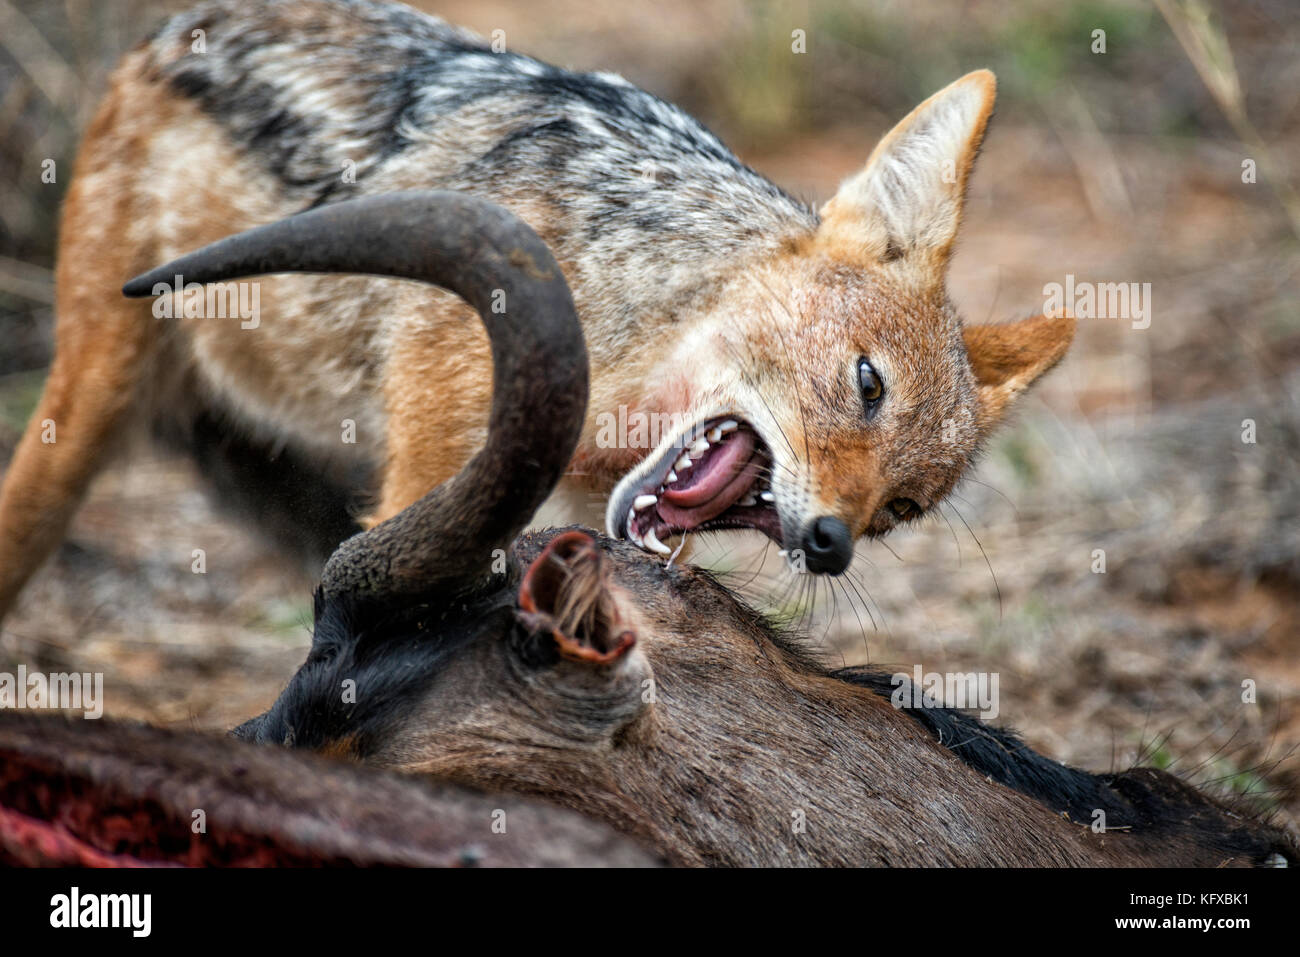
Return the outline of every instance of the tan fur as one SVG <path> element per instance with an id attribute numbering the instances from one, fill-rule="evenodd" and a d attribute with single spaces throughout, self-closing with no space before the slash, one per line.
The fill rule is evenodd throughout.
<path id="1" fill-rule="evenodd" d="M 153 356 L 157 335 L 148 322 L 148 308 L 116 296 L 106 301 L 102 293 L 149 258 L 150 252 L 121 241 L 138 212 L 130 198 L 113 188 L 120 170 L 139 160 L 148 142 L 146 130 L 131 131 L 121 115 L 121 102 L 109 98 L 98 110 L 88 131 L 88 140 L 105 142 L 107 148 L 82 153 L 64 208 L 57 278 L 56 312 L 64 318 L 57 330 L 57 360 L 46 381 L 42 397 L 9 465 L 0 497 L 0 614 L 37 563 L 61 537 L 80 499 L 136 399 L 138 386 Z M 54 442 L 43 441 L 47 421 L 54 426 Z"/>
<path id="2" fill-rule="evenodd" d="M 1013 399 L 1063 358 L 1071 342 L 1075 328 L 1075 320 L 1071 317 L 1038 316 L 1012 323 L 969 327 L 964 332 L 966 347 L 981 393 L 981 415 L 987 429 L 999 420 Z"/>
<path id="3" fill-rule="evenodd" d="M 454 475 L 484 442 L 493 370 L 486 335 L 470 308 L 453 301 L 445 301 L 418 327 L 402 330 L 389 355 L 383 387 L 389 425 L 386 466 L 381 497 L 366 524 L 385 520 L 422 496 L 428 489 Z M 430 343 L 455 343 L 452 348 L 430 348 Z"/>

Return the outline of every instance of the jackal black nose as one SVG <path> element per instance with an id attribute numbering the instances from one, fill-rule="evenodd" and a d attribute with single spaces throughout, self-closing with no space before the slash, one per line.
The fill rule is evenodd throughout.
<path id="1" fill-rule="evenodd" d="M 838 575 L 845 571 L 853 558 L 853 540 L 849 529 L 843 521 L 829 516 L 822 516 L 813 521 L 806 530 L 803 545 L 807 570 L 817 573 Z"/>

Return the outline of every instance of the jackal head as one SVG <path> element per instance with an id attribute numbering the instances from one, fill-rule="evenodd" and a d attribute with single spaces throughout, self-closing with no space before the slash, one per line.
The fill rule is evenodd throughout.
<path id="1" fill-rule="evenodd" d="M 959 226 L 967 182 L 993 106 L 996 86 L 992 73 L 978 70 L 923 102 L 880 142 L 863 170 L 848 180 L 821 210 L 818 228 L 765 262 L 737 269 L 709 314 L 691 326 L 668 360 L 674 376 L 685 379 L 692 406 L 684 422 L 616 486 L 607 511 L 607 532 L 667 555 L 663 538 L 689 530 L 756 528 L 780 544 L 810 572 L 839 574 L 849 566 L 857 538 L 878 535 L 927 513 L 953 488 L 985 437 L 1017 396 L 1063 356 L 1073 336 L 1073 320 L 1042 316 L 1008 324 L 965 327 L 946 294 L 945 275 Z"/>

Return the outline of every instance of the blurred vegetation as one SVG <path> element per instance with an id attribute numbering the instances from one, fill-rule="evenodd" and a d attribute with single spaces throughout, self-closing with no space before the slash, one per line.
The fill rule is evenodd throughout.
<path id="1" fill-rule="evenodd" d="M 922 99 L 970 68 L 989 67 L 1000 76 L 1000 107 L 1010 113 L 1069 116 L 1069 103 L 1082 97 L 1101 132 L 1179 137 L 1231 135 L 1232 128 L 1155 6 L 1146 0 L 1032 0 L 1015 4 L 831 0 L 724 2 L 701 4 L 718 15 L 699 29 L 713 32 L 712 42 L 678 33 L 613 37 L 609 59 L 594 44 L 577 66 L 615 68 L 695 112 L 744 152 L 789 139 L 792 133 L 813 134 L 864 122 L 864 116 L 899 117 Z M 0 0 L 0 256 L 49 267 L 52 262 L 58 200 L 66 186 L 78 138 L 116 59 L 167 14 L 188 4 L 174 0 Z M 1230 40 L 1250 114 L 1265 138 L 1293 128 L 1300 118 L 1296 92 L 1300 69 L 1295 54 L 1300 14 L 1293 0 L 1257 0 L 1207 7 L 1212 27 Z M 533 29 L 510 31 L 519 48 L 545 57 L 557 42 L 540 16 Z M 59 165 L 58 183 L 42 189 L 41 162 L 52 157 Z M 791 53 L 794 30 L 806 31 L 806 54 Z M 662 77 L 653 63 L 666 56 L 673 58 L 674 74 Z M 424 2 L 420 6 L 456 17 L 456 5 Z M 1095 30 L 1105 31 L 1106 53 L 1092 53 Z M 617 15 L 604 28 L 613 35 L 621 29 Z M 583 19 L 582 4 L 568 3 L 574 18 Z"/>

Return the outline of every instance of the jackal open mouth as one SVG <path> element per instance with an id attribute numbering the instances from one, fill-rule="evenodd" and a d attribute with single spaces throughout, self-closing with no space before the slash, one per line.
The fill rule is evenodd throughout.
<path id="1" fill-rule="evenodd" d="M 612 497 L 607 515 L 607 530 L 611 536 L 626 538 L 644 548 L 666 556 L 673 551 L 662 540 L 687 531 L 754 528 L 781 543 L 781 524 L 770 482 L 773 460 L 765 443 L 750 425 L 737 417 L 719 417 L 700 422 L 680 440 L 635 469 L 636 480 L 621 482 Z"/>

